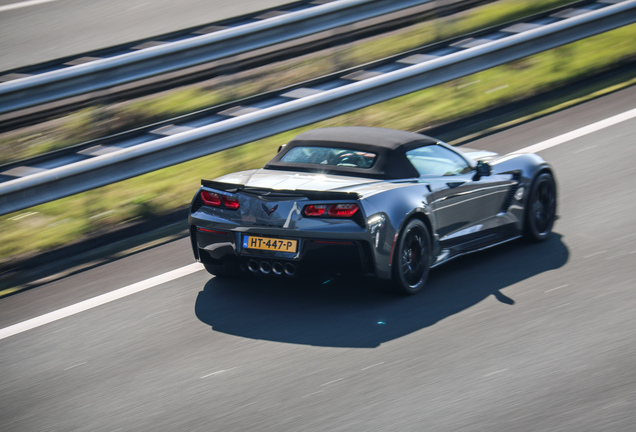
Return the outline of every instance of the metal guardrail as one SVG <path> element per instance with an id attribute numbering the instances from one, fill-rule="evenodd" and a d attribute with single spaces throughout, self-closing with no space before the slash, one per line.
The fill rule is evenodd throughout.
<path id="1" fill-rule="evenodd" d="M 155 123 L 48 152 L 25 159 L 13 161 L 0 165 L 0 184 L 18 177 L 23 177 L 44 169 L 51 169 L 90 158 L 126 147 L 155 140 L 163 136 L 213 123 L 231 117 L 239 116 L 247 111 L 277 105 L 307 93 L 303 89 L 309 88 L 314 90 L 339 87 L 342 83 L 361 80 L 371 75 L 376 75 L 383 71 L 395 70 L 422 58 L 439 57 L 441 53 L 449 54 L 470 46 L 477 41 L 487 41 L 497 37 L 505 29 L 516 29 L 519 25 L 532 26 L 536 23 L 544 24 L 554 21 L 565 19 L 572 10 L 585 10 L 584 7 L 595 7 L 600 5 L 593 0 L 580 0 L 575 2 L 514 21 L 508 22 L 400 53 L 375 61 L 332 73 L 299 83 L 241 99 L 235 100 Z M 454 2 L 446 0 L 448 5 Z"/>
<path id="2" fill-rule="evenodd" d="M 237 27 L 297 11 L 310 9 L 334 0 L 276 0 L 268 3 L 274 2 L 275 6 L 246 13 L 242 15 L 230 17 L 168 32 L 161 34 L 155 34 L 135 40 L 129 40 L 119 44 L 82 52 L 74 52 L 65 56 L 36 63 L 22 64 L 18 58 L 16 61 L 17 66 L 13 66 L 9 69 L 0 71 L 0 82 L 10 81 L 30 76 L 66 68 L 93 61 L 139 51 L 155 46 L 188 39 L 230 28 Z M 81 33 L 75 36 L 81 38 Z"/>
<path id="3" fill-rule="evenodd" d="M 410 26 L 423 21 L 445 17 L 498 0 L 436 0 L 357 22 L 353 24 L 316 33 L 294 40 L 191 67 L 134 81 L 130 83 L 62 99 L 0 114 L 0 133 L 35 124 L 87 106 L 110 104 L 187 85 L 223 75 L 236 74 L 269 64 L 290 59 L 316 51 L 332 48 L 358 40 Z M 179 40 L 184 40 L 243 25 L 317 6 L 326 0 L 302 0 L 242 16 L 198 26 L 102 49 L 82 53 L 41 63 L 0 72 L 0 83 L 73 67 L 77 65 L 134 52 Z"/>
<path id="4" fill-rule="evenodd" d="M 341 0 L 326 4 L 216 32 L 95 61 L 20 79 L 0 84 L 0 114 L 135 81 L 235 55 L 331 29 L 432 1 L 428 0 Z"/>
<path id="5" fill-rule="evenodd" d="M 488 39 L 464 41 L 461 45 L 467 48 L 448 54 L 426 55 L 409 60 L 412 65 L 384 73 L 372 73 L 367 78 L 329 90 L 313 91 L 307 88 L 303 97 L 235 117 L 86 160 L 13 180 L 0 184 L 0 213 L 4 214 L 111 183 L 236 146 L 416 91 L 622 26 L 636 22 L 636 0 L 631 0 L 608 6 L 612 0 L 599 0 L 586 9 L 561 12 L 567 18 L 568 14 L 573 17 L 548 24 L 530 23 L 512 26 L 517 28 L 504 29 Z"/>

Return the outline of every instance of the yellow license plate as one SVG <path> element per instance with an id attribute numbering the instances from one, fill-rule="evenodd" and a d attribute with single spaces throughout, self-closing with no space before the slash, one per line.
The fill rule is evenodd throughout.
<path id="1" fill-rule="evenodd" d="M 244 236 L 243 241 L 243 248 L 251 249 L 276 251 L 285 252 L 290 252 L 294 253 L 297 252 L 298 244 L 297 240 L 271 238 L 251 236 Z"/>

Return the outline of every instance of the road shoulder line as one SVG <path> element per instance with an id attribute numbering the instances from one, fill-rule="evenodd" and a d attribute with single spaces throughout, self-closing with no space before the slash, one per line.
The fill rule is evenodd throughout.
<path id="1" fill-rule="evenodd" d="M 0 330 L 0 340 L 59 320 L 102 305 L 131 295 L 199 271 L 204 267 L 199 263 L 194 263 L 127 286 L 57 310 L 13 325 Z"/>

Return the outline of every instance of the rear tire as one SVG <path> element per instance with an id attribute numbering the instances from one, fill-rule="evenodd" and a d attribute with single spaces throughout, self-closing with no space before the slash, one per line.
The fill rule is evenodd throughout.
<path id="1" fill-rule="evenodd" d="M 553 176 L 549 173 L 542 173 L 533 182 L 527 202 L 525 212 L 524 237 L 529 240 L 537 242 L 546 240 L 550 236 L 556 217 L 556 210 L 557 198 L 556 185 Z"/>
<path id="2" fill-rule="evenodd" d="M 430 266 L 431 246 L 430 234 L 425 224 L 420 219 L 414 219 L 408 222 L 400 234 L 395 246 L 393 262 L 393 286 L 399 293 L 411 295 L 417 293 L 422 290 L 427 280 Z"/>

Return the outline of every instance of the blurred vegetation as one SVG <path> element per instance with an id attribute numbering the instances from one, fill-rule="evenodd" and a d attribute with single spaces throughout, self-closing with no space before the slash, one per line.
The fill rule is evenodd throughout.
<path id="1" fill-rule="evenodd" d="M 414 130 L 452 120 L 572 82 L 597 71 L 610 68 L 617 62 L 635 56 L 636 24 L 440 85 L 321 122 L 218 153 L 42 205 L 17 213 L 0 217 L 0 263 L 9 261 L 13 258 L 51 249 L 86 236 L 93 236 L 134 220 L 148 219 L 188 205 L 202 178 L 213 178 L 235 171 L 260 167 L 274 155 L 278 147 L 302 131 L 312 128 L 339 125 L 362 125 Z M 146 107 L 137 111 L 132 103 L 121 108 L 131 116 L 146 117 L 138 111 L 152 111 L 157 116 L 166 111 L 177 114 L 175 105 L 188 104 L 190 112 L 198 102 L 198 90 L 185 97 L 170 95 L 170 102 L 164 101 L 161 109 L 153 102 L 153 111 Z M 90 133 L 90 121 L 81 116 L 94 116 L 81 112 L 74 121 L 76 133 Z M 477 18 L 481 13 L 472 12 L 463 19 L 481 23 L 475 25 L 483 27 L 485 18 Z M 536 4 L 545 2 L 515 2 L 503 3 Z"/>

